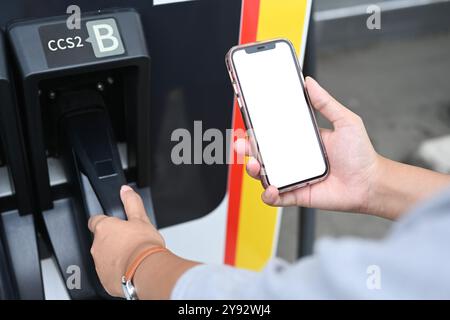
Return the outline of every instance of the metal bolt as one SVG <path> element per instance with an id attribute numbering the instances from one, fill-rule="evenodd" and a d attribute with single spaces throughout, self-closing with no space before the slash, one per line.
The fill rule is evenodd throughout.
<path id="1" fill-rule="evenodd" d="M 56 93 L 54 91 L 50 91 L 48 95 L 51 100 L 54 100 L 56 97 Z"/>
<path id="2" fill-rule="evenodd" d="M 112 77 L 108 77 L 107 80 L 108 84 L 112 85 L 113 83 L 114 85 L 114 78 Z"/>

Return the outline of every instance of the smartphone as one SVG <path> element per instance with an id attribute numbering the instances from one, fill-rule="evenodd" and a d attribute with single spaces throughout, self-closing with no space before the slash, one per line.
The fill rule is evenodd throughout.
<path id="1" fill-rule="evenodd" d="M 233 47 L 226 55 L 226 63 L 243 118 L 252 143 L 252 147 L 262 167 L 261 181 L 266 189 L 269 185 L 276 186 L 281 193 L 321 181 L 328 175 L 329 165 L 325 149 L 317 125 L 314 113 L 305 87 L 303 78 L 294 47 L 288 39 L 276 39 L 269 41 L 261 42 Z"/>

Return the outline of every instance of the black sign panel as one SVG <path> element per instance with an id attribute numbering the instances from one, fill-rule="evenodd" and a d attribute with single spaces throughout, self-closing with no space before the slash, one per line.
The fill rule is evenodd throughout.
<path id="1" fill-rule="evenodd" d="M 96 61 L 103 58 L 125 54 L 125 49 L 116 20 L 112 18 L 101 19 L 85 21 L 81 21 L 79 29 L 69 29 L 65 23 L 60 23 L 47 25 L 40 27 L 39 32 L 47 63 L 49 67 L 58 67 Z"/>

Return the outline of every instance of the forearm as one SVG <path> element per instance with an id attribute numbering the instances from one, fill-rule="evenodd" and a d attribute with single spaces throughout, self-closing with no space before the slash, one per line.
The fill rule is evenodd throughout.
<path id="1" fill-rule="evenodd" d="M 134 279 L 134 284 L 136 288 L 138 298 L 142 300 L 165 299 L 170 299 L 171 293 L 178 279 L 189 269 L 199 264 L 198 263 L 183 259 L 170 252 L 161 252 L 153 255 L 144 260 L 136 272 Z"/>
<path id="2" fill-rule="evenodd" d="M 378 216 L 394 220 L 398 218 L 405 212 L 406 212 L 418 202 L 427 198 L 438 191 L 450 185 L 450 175 L 442 174 L 429 170 L 393 161 L 380 156 L 379 159 L 379 169 L 373 185 L 370 191 L 368 213 Z"/>

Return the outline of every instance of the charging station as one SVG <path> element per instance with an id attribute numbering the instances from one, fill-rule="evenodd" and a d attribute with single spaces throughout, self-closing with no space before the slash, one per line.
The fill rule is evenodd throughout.
<path id="1" fill-rule="evenodd" d="M 43 299 L 44 296 L 37 241 L 37 237 L 33 203 L 30 170 L 27 164 L 21 125 L 19 119 L 9 71 L 7 67 L 6 59 L 5 40 L 3 35 L 0 31 L 0 176 L 0 297 L 6 299 Z"/>
<path id="2" fill-rule="evenodd" d="M 101 213 L 126 219 L 119 195 L 120 187 L 125 184 L 134 185 L 142 196 L 149 214 L 154 222 L 149 186 L 149 124 L 150 107 L 149 100 L 150 62 L 139 16 L 134 10 L 112 10 L 102 12 L 86 13 L 81 21 L 81 29 L 68 30 L 65 16 L 14 23 L 8 26 L 8 33 L 19 74 L 22 100 L 21 107 L 24 113 L 31 162 L 37 187 L 38 204 L 57 260 L 63 274 L 70 275 L 65 272 L 71 266 L 79 266 L 82 274 L 88 274 L 73 298 L 91 298 L 103 290 L 96 279 L 89 253 L 90 237 L 85 225 L 90 216 Z"/>
<path id="3" fill-rule="evenodd" d="M 189 131 L 194 139 L 200 139 L 200 154 L 208 143 L 203 134 L 209 129 L 218 129 L 226 137 L 226 130 L 243 128 L 224 63 L 224 54 L 235 44 L 278 37 L 288 37 L 295 45 L 301 60 L 304 56 L 312 0 L 282 4 L 276 0 L 199 0 L 185 1 L 55 0 L 19 0 L 0 4 L 0 25 L 5 28 L 6 40 L 5 60 L 13 76 L 6 77 L 9 88 L 2 90 L 17 98 L 8 110 L 14 111 L 21 132 L 20 143 L 23 147 L 23 165 L 29 172 L 24 179 L 17 179 L 17 186 L 26 181 L 31 192 L 24 195 L 17 193 L 17 206 L 8 203 L 15 196 L 0 199 L 0 212 L 15 210 L 16 215 L 38 223 L 22 230 L 30 247 L 34 236 L 34 251 L 29 256 L 28 268 L 35 267 L 32 286 L 43 296 L 42 276 L 46 284 L 45 298 L 95 299 L 108 297 L 99 283 L 89 250 L 92 238 L 87 226 L 89 216 L 100 213 L 125 218 L 118 191 L 122 184 L 129 184 L 142 195 L 150 220 L 159 228 L 171 250 L 184 257 L 208 263 L 224 263 L 258 271 L 274 255 L 278 236 L 279 210 L 265 206 L 260 201 L 261 186 L 246 176 L 242 165 L 228 163 L 179 165 L 171 161 L 171 152 L 177 141 L 172 140 L 172 133 L 179 128 Z M 66 9 L 74 4 L 81 8 L 80 29 L 68 29 Z M 64 295 L 52 289 L 49 277 L 61 282 Z M 13 259 L 7 256 L 0 259 L 6 263 L 9 273 L 14 275 Z M 15 276 L 4 276 L 0 281 L 1 288 L 9 288 L 7 281 Z M 13 124 L 10 114 L 2 117 L 9 126 Z M 4 252 L 8 253 L 8 241 L 3 241 Z M 73 282 L 77 273 L 81 275 L 80 283 Z M 200 133 L 194 124 L 201 120 Z M 48 264 L 56 267 L 49 272 Z M 8 232 L 2 231 L 3 238 L 7 237 Z M 4 155 L 0 149 L 0 163 Z M 41 251 L 37 250 L 36 237 Z M 19 208 L 26 203 L 28 208 Z"/>

